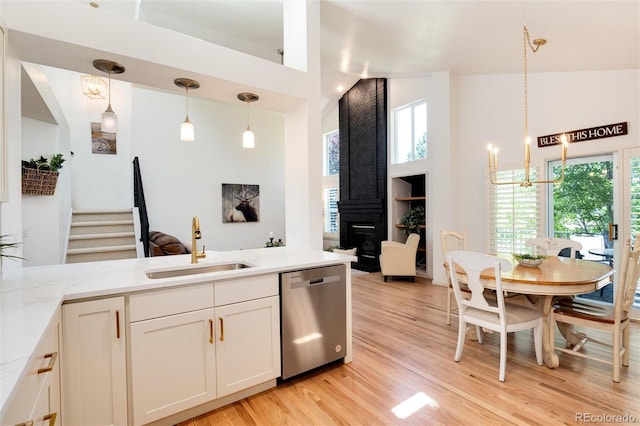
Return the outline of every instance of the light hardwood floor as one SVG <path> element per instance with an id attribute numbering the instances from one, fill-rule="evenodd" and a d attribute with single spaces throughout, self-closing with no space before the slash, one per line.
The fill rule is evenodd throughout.
<path id="1" fill-rule="evenodd" d="M 460 363 L 453 360 L 457 333 L 457 316 L 449 327 L 445 323 L 446 287 L 432 285 L 429 280 L 383 282 L 379 272 L 353 277 L 353 362 L 323 368 L 284 383 L 270 390 L 185 422 L 181 426 L 238 425 L 542 425 L 595 423 L 615 423 L 620 420 L 631 420 L 640 423 L 640 323 L 631 323 L 631 362 L 629 368 L 623 367 L 620 384 L 612 383 L 610 366 L 560 353 L 560 368 L 554 369 L 536 365 L 531 332 L 521 332 L 509 335 L 506 382 L 498 381 L 499 342 L 497 334 L 488 334 L 483 345 L 467 340 Z M 402 420 L 393 414 L 392 408 L 421 392 L 427 405 Z M 583 351 L 605 352 L 589 342 Z"/>

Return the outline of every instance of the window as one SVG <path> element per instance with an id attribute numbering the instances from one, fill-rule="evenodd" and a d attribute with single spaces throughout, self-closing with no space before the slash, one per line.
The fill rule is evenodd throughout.
<path id="1" fill-rule="evenodd" d="M 417 103 L 394 110 L 395 138 L 395 155 L 394 162 L 398 164 L 426 158 L 427 152 L 427 106 L 426 102 L 422 101 Z"/>
<path id="2" fill-rule="evenodd" d="M 322 188 L 323 210 L 323 230 L 324 238 L 338 240 L 339 238 L 339 216 L 338 212 L 339 190 L 339 130 L 325 134 L 323 138 L 323 175 Z"/>
<path id="3" fill-rule="evenodd" d="M 337 236 L 339 228 L 338 211 L 338 189 L 332 185 L 323 185 L 323 230 L 324 234 L 333 234 Z"/>
<path id="4" fill-rule="evenodd" d="M 339 131 L 336 130 L 325 135 L 324 136 L 324 149 L 323 147 L 324 155 L 324 176 L 329 176 L 338 175 L 340 170 L 339 169 L 340 164 L 339 161 Z"/>
<path id="5" fill-rule="evenodd" d="M 512 185 L 493 185 L 489 183 L 488 192 L 489 207 L 488 218 L 488 244 L 490 253 L 517 253 L 526 252 L 525 241 L 530 238 L 536 238 L 541 234 L 539 221 L 540 201 L 540 185 L 535 184 L 528 188 L 524 188 L 516 184 Z M 496 175 L 497 181 L 522 181 L 525 177 L 525 169 L 520 169 L 498 171 Z M 530 169 L 530 179 L 535 181 L 537 173 L 535 169 Z"/>

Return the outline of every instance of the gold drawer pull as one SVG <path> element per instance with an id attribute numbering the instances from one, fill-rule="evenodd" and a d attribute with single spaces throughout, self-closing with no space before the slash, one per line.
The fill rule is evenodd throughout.
<path id="1" fill-rule="evenodd" d="M 220 325 L 220 341 L 224 341 L 224 327 L 223 318 L 221 317 L 219 317 Z"/>
<path id="2" fill-rule="evenodd" d="M 49 422 L 49 426 L 54 426 L 57 417 L 57 413 L 53 412 L 55 413 L 51 413 L 43 417 L 43 420 L 46 421 L 48 420 Z"/>
<path id="3" fill-rule="evenodd" d="M 52 352 L 54 353 L 45 354 L 44 357 L 45 359 L 50 358 L 49 365 L 46 367 L 40 368 L 37 370 L 37 374 L 41 374 L 49 372 L 53 370 L 58 354 L 58 352 Z"/>
<path id="4" fill-rule="evenodd" d="M 209 319 L 209 328 L 210 334 L 209 343 L 213 344 L 214 343 L 213 330 L 213 320 L 211 319 Z"/>
<path id="5" fill-rule="evenodd" d="M 116 310 L 115 314 L 116 318 L 116 335 L 117 339 L 120 339 L 120 317 L 119 310 Z"/>

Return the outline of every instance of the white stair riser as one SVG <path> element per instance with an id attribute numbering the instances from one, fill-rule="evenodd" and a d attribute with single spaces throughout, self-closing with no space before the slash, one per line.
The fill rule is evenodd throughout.
<path id="1" fill-rule="evenodd" d="M 132 211 L 98 212 L 87 212 L 77 211 L 73 213 L 73 222 L 84 222 L 107 221 L 113 221 L 132 220 Z"/>
<path id="2" fill-rule="evenodd" d="M 133 232 L 134 228 L 133 223 L 127 224 L 121 224 L 112 224 L 79 226 L 71 225 L 70 235 L 102 234 L 120 232 Z"/>
<path id="3" fill-rule="evenodd" d="M 135 236 L 131 235 L 132 236 L 126 236 L 103 238 L 77 239 L 69 239 L 68 249 L 86 248 L 95 247 L 103 247 L 125 245 L 135 245 Z"/>

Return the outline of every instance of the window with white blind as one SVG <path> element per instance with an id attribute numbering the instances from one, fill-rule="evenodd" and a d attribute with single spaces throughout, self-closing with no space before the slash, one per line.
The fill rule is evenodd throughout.
<path id="1" fill-rule="evenodd" d="M 338 188 L 333 185 L 328 184 L 323 186 L 323 230 L 324 234 L 333 234 L 337 235 L 339 227 L 338 207 L 339 193 Z"/>
<path id="2" fill-rule="evenodd" d="M 490 183 L 487 190 L 488 208 L 488 245 L 490 253 L 519 253 L 526 252 L 525 240 L 540 236 L 540 186 L 535 184 L 527 188 L 522 187 L 516 184 L 512 185 L 494 185 Z M 522 181 L 525 177 L 525 169 L 513 169 L 497 171 L 496 178 L 497 182 Z M 535 181 L 537 173 L 535 169 L 530 169 L 530 179 Z"/>

